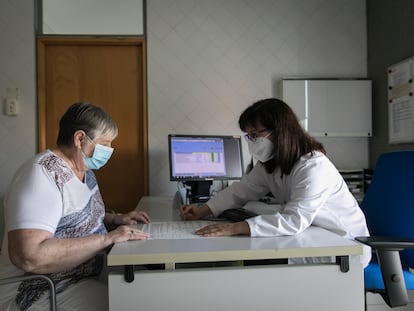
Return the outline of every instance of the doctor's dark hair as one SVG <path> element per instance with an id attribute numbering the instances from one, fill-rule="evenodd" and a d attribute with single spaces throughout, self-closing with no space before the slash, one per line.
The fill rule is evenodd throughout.
<path id="1" fill-rule="evenodd" d="M 78 130 L 82 130 L 93 140 L 96 136 L 103 135 L 108 133 L 116 136 L 118 132 L 117 126 L 111 117 L 99 106 L 89 103 L 81 102 L 83 103 L 76 103 L 70 106 L 61 118 L 59 124 L 59 131 L 57 139 L 57 146 L 73 146 L 73 135 Z"/>
<path id="2" fill-rule="evenodd" d="M 274 98 L 267 98 L 259 101 L 246 108 L 239 118 L 239 126 L 241 130 L 245 132 L 248 127 L 252 127 L 258 129 L 265 128 L 273 133 L 269 136 L 274 145 L 274 158 L 264 163 L 265 168 L 268 173 L 272 173 L 278 167 L 280 167 L 281 175 L 288 175 L 297 161 L 304 155 L 315 151 L 319 151 L 326 154 L 324 146 L 306 133 L 300 124 L 296 115 L 290 107 L 284 101 Z"/>

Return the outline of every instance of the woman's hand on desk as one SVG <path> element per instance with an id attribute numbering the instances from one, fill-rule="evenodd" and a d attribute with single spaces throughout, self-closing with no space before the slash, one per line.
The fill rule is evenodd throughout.
<path id="1" fill-rule="evenodd" d="M 111 242 L 110 244 L 118 243 L 123 242 L 130 240 L 144 240 L 148 239 L 149 235 L 149 233 L 136 229 L 132 228 L 128 226 L 122 225 L 111 231 L 107 235 Z"/>
<path id="2" fill-rule="evenodd" d="M 150 218 L 146 212 L 134 210 L 126 214 L 115 214 L 113 219 L 112 220 L 112 224 L 116 226 L 119 225 L 132 225 L 136 224 L 140 222 L 145 224 L 150 223 Z"/>
<path id="3" fill-rule="evenodd" d="M 191 204 L 189 205 L 181 205 L 179 209 L 180 213 L 181 219 L 186 220 L 195 220 L 203 218 L 211 214 L 211 211 L 207 204 Z"/>
<path id="4" fill-rule="evenodd" d="M 248 223 L 244 221 L 240 221 L 242 222 L 231 223 L 215 224 L 206 226 L 196 231 L 196 234 L 201 236 L 208 237 L 221 236 L 244 235 L 250 235 L 250 229 Z"/>

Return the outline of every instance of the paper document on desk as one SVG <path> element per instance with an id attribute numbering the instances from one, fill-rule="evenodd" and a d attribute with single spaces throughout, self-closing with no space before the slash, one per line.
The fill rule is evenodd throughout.
<path id="1" fill-rule="evenodd" d="M 203 238 L 203 237 L 195 234 L 195 230 L 196 231 L 201 228 L 210 224 L 220 223 L 219 221 L 199 220 L 193 221 L 179 221 L 157 222 L 152 222 L 148 224 L 138 224 L 137 227 L 138 229 L 149 233 L 150 235 L 149 239 L 155 240 L 156 239 L 186 239 Z"/>

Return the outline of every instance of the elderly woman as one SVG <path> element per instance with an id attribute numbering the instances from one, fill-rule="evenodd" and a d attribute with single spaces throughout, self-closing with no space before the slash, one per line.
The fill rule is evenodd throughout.
<path id="1" fill-rule="evenodd" d="M 0 277 L 20 275 L 24 272 L 47 274 L 55 281 L 58 294 L 57 298 L 59 310 L 104 310 L 108 308 L 108 302 L 106 285 L 97 280 L 103 265 L 103 251 L 115 243 L 131 240 L 146 239 L 148 234 L 124 225 L 140 222 L 149 223 L 150 219 L 146 213 L 134 211 L 127 214 L 107 214 L 93 170 L 102 167 L 109 159 L 113 151 L 111 144 L 117 135 L 117 127 L 109 115 L 100 107 L 87 103 L 79 103 L 71 106 L 61 118 L 56 147 L 39 154 L 24 164 L 17 172 L 5 197 L 5 215 L 7 235 L 4 240 L 0 262 Z M 47 285 L 40 281 L 25 281 L 5 288 L 3 285 L 0 296 L 0 310 L 48 309 Z M 107 228 L 114 229 L 108 233 Z"/>

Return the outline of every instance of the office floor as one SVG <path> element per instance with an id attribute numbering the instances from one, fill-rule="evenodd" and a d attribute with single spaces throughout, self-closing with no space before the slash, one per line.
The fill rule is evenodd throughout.
<path id="1" fill-rule="evenodd" d="M 368 293 L 366 298 L 367 302 L 367 310 L 365 311 L 413 311 L 414 309 L 414 291 L 409 291 L 408 296 L 409 294 L 409 304 L 406 306 L 394 308 L 389 308 L 385 303 L 379 294 L 376 294 Z"/>

